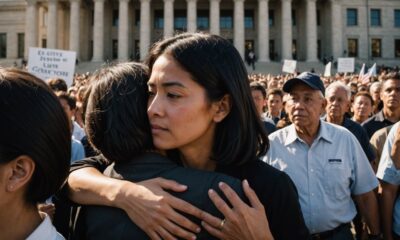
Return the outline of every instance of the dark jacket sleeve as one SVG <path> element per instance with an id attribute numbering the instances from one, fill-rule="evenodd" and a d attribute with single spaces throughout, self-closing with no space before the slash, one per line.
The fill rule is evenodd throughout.
<path id="1" fill-rule="evenodd" d="M 104 172 L 104 170 L 111 164 L 103 155 L 99 155 L 97 156 L 91 157 L 76 161 L 72 163 L 70 169 L 70 173 L 76 170 L 88 167 L 93 167 L 100 171 L 100 172 Z"/>
<path id="2" fill-rule="evenodd" d="M 282 171 L 276 179 L 272 193 L 269 197 L 271 199 L 270 206 L 265 206 L 268 215 L 274 218 L 275 220 L 270 227 L 275 238 L 275 239 L 292 240 L 299 240 L 303 239 L 305 240 L 309 238 L 309 231 L 305 224 L 299 201 L 297 190 L 290 177 Z"/>

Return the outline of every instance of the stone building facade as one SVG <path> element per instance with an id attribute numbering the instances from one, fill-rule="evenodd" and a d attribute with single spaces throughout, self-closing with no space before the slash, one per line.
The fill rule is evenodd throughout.
<path id="1" fill-rule="evenodd" d="M 191 32 L 200 31 L 218 34 L 230 40 L 244 57 L 252 48 L 260 62 L 279 61 L 283 59 L 295 59 L 302 61 L 314 62 L 325 59 L 347 56 L 353 56 L 360 60 L 376 60 L 382 62 L 400 62 L 400 0 L 12 0 L 0 0 L 0 59 L 15 59 L 27 57 L 29 47 L 44 47 L 76 51 L 80 61 L 93 61 L 139 59 L 146 55 L 150 45 L 160 39 L 185 31 Z"/>

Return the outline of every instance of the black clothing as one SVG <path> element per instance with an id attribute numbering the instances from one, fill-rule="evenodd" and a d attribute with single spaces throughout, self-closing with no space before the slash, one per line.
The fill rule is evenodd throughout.
<path id="1" fill-rule="evenodd" d="M 361 125 L 366 131 L 368 135 L 368 138 L 371 139 L 372 135 L 378 130 L 380 129 L 394 124 L 396 122 L 392 122 L 384 118 L 383 111 L 382 109 L 381 111 L 371 117 L 362 123 Z"/>
<path id="2" fill-rule="evenodd" d="M 267 133 L 267 135 L 268 135 L 274 132 L 275 130 L 276 132 L 276 127 L 273 123 L 263 120 L 262 121 L 262 122 Z"/>
<path id="3" fill-rule="evenodd" d="M 344 117 L 344 122 L 343 120 L 342 126 L 349 130 L 357 139 L 361 146 L 368 159 L 370 162 L 375 160 L 375 154 L 370 144 L 368 135 L 367 135 L 366 131 L 361 125 L 346 117 Z M 322 118 L 325 122 L 326 120 L 326 116 Z"/>
<path id="4" fill-rule="evenodd" d="M 195 206 L 221 219 L 224 218 L 211 201 L 208 196 L 208 190 L 212 188 L 221 196 L 223 195 L 218 186 L 218 182 L 225 182 L 235 190 L 242 199 L 244 199 L 244 194 L 239 180 L 226 175 L 214 172 L 202 171 L 191 168 L 186 168 L 179 166 L 174 162 L 165 157 L 155 153 L 146 153 L 127 162 L 112 164 L 105 169 L 104 174 L 113 178 L 137 182 L 154 178 L 159 177 L 177 181 L 188 186 L 188 191 L 178 193 L 172 192 L 171 194 L 190 203 Z M 86 230 L 86 239 L 149 239 L 145 233 L 138 226 L 134 224 L 123 210 L 116 208 L 101 206 L 86 206 L 85 214 Z M 197 235 L 197 239 L 215 239 L 206 231 L 204 230 Z M 192 221 L 200 225 L 200 220 L 189 215 L 185 215 Z"/>
<path id="5" fill-rule="evenodd" d="M 280 171 L 268 165 L 260 160 L 255 160 L 239 166 L 217 166 L 216 172 L 223 173 L 241 180 L 247 179 L 250 185 L 254 190 L 265 208 L 270 229 L 275 239 L 294 240 L 308 239 L 309 234 L 302 215 L 300 205 L 298 201 L 298 195 L 294 184 L 286 173 Z M 107 162 L 104 158 L 94 157 L 72 163 L 71 171 L 86 167 L 94 167 L 102 171 L 106 168 Z M 207 193 L 198 192 L 199 196 L 203 197 L 207 197 Z M 111 225 L 116 221 L 111 221 Z M 186 177 L 190 179 L 191 175 Z M 158 172 L 158 165 L 156 170 Z"/>

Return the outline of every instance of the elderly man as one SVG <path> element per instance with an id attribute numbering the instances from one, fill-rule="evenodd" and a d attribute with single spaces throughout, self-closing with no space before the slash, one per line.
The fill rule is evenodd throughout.
<path id="1" fill-rule="evenodd" d="M 270 150 L 264 158 L 264 161 L 285 172 L 292 178 L 299 192 L 299 198 L 305 221 L 312 235 L 310 239 L 314 240 L 319 239 L 339 240 L 353 239 L 349 223 L 354 218 L 356 211 L 352 198 L 354 196 L 369 227 L 372 239 L 378 239 L 380 232 L 377 200 L 373 191 L 378 186 L 378 182 L 358 141 L 347 129 L 320 120 L 320 116 L 326 105 L 324 97 L 324 85 L 318 76 L 310 73 L 303 73 L 295 78 L 289 80 L 283 85 L 283 90 L 289 93 L 288 106 L 288 114 L 293 124 L 275 132 L 270 135 Z"/>
<path id="2" fill-rule="evenodd" d="M 383 109 L 379 112 L 364 122 L 362 125 L 366 130 L 369 138 L 378 130 L 393 124 L 400 120 L 400 73 L 391 73 L 386 76 L 381 88 L 380 94 L 383 104 Z"/>
<path id="3" fill-rule="evenodd" d="M 326 115 L 323 119 L 328 122 L 342 126 L 349 130 L 356 137 L 364 151 L 367 157 L 370 162 L 375 160 L 375 155 L 371 146 L 369 140 L 368 136 L 364 128 L 359 124 L 346 117 L 346 113 L 348 112 L 350 106 L 351 98 L 351 92 L 350 88 L 346 85 L 340 82 L 334 82 L 327 87 L 325 93 L 325 97 L 327 102 L 326 111 Z"/>

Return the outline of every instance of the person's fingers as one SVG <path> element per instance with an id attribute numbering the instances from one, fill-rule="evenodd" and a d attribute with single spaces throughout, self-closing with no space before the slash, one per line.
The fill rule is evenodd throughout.
<path id="1" fill-rule="evenodd" d="M 223 233 L 218 229 L 213 227 L 205 222 L 202 222 L 202 225 L 206 230 L 208 232 L 213 236 L 219 239 L 224 239 L 223 237 Z"/>
<path id="2" fill-rule="evenodd" d="M 163 227 L 170 233 L 175 236 L 185 239 L 190 240 L 196 239 L 196 235 L 193 232 L 198 233 L 202 229 L 196 225 L 192 223 L 184 217 L 178 213 L 174 211 L 171 211 L 168 219 L 162 223 Z M 184 229 L 185 225 L 188 226 L 193 229 L 195 230 L 191 230 L 192 232 L 189 232 L 188 230 Z"/>
<path id="3" fill-rule="evenodd" d="M 200 209 L 181 199 L 175 197 L 171 195 L 170 194 L 167 198 L 167 200 L 170 206 L 171 206 L 175 209 L 180 211 L 191 215 L 197 218 L 201 218 L 203 211 Z M 192 230 L 192 227 L 188 228 Z M 200 227 L 198 226 L 196 225 L 196 227 Z"/>
<path id="4" fill-rule="evenodd" d="M 251 206 L 257 209 L 264 209 L 264 207 L 262 203 L 260 201 L 255 192 L 250 186 L 247 180 L 244 180 L 242 184 L 245 195 L 246 195 L 250 202 Z"/>
<path id="5" fill-rule="evenodd" d="M 171 190 L 175 192 L 182 192 L 186 190 L 187 190 L 187 186 L 179 183 L 173 180 L 169 180 L 162 178 L 157 178 L 156 180 L 163 189 L 166 189 Z"/>
<path id="6" fill-rule="evenodd" d="M 146 233 L 151 240 L 161 240 L 161 239 L 157 233 L 152 231 L 150 232 L 146 232 Z"/>
<path id="7" fill-rule="evenodd" d="M 222 191 L 231 204 L 232 204 L 233 208 L 240 208 L 245 204 L 239 197 L 232 189 L 230 186 L 222 182 L 220 182 L 219 185 L 219 187 Z"/>
<path id="8" fill-rule="evenodd" d="M 161 226 L 158 230 L 157 228 L 157 233 L 160 235 L 161 239 L 166 240 L 175 240 L 177 239 L 166 230 L 162 227 Z"/>
<path id="9" fill-rule="evenodd" d="M 210 189 L 208 192 L 208 194 L 210 198 L 216 207 L 225 217 L 226 218 L 233 220 L 235 218 L 234 214 L 232 210 L 225 202 L 214 190 Z"/>
<path id="10" fill-rule="evenodd" d="M 222 220 L 206 212 L 202 215 L 202 218 L 201 219 L 208 224 L 212 226 L 213 226 L 217 227 L 220 226 Z"/>

